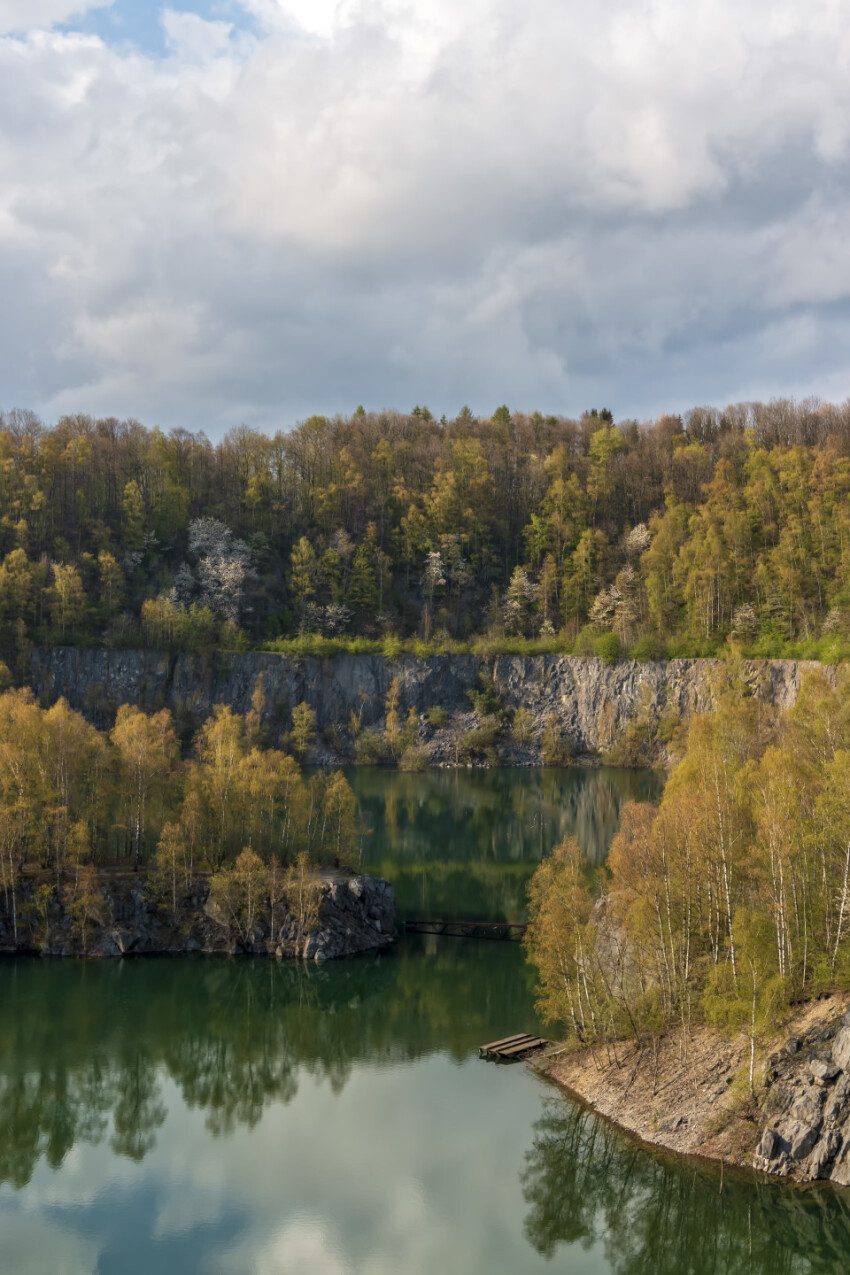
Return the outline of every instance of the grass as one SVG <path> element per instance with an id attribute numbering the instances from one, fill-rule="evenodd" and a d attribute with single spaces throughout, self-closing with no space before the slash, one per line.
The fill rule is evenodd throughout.
<path id="1" fill-rule="evenodd" d="M 297 657 L 330 657 L 344 655 L 377 655 L 389 660 L 410 656 L 422 659 L 448 655 L 469 655 L 484 659 L 505 656 L 529 657 L 542 655 L 596 657 L 609 664 L 624 658 L 641 662 L 682 658 L 813 660 L 828 664 L 837 664 L 850 658 L 850 638 L 838 635 L 798 640 L 783 639 L 774 633 L 763 634 L 750 644 L 732 647 L 722 636 L 707 638 L 693 635 L 678 635 L 665 639 L 656 635 L 644 635 L 625 648 L 614 633 L 599 633 L 587 625 L 575 637 L 562 632 L 547 636 L 530 638 L 500 634 L 481 634 L 464 641 L 443 637 L 427 642 L 417 637 L 401 638 L 392 633 L 380 639 L 357 636 L 326 637 L 315 634 L 281 637 L 252 646 L 247 640 L 237 647 L 217 648 L 219 655 L 255 650 Z"/>

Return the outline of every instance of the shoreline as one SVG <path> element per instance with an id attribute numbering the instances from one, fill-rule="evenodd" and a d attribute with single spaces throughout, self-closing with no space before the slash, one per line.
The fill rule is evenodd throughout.
<path id="1" fill-rule="evenodd" d="M 528 1065 L 567 1095 L 648 1148 L 713 1162 L 738 1171 L 752 1172 L 802 1185 L 823 1180 L 850 1187 L 850 993 L 836 993 L 793 1012 L 769 1044 L 757 1052 L 754 1076 L 755 1097 L 749 1090 L 749 1041 L 745 1036 L 730 1037 L 713 1028 L 699 1025 L 689 1033 L 670 1033 L 656 1041 L 622 1041 L 594 1050 L 560 1046 Z"/>
<path id="2" fill-rule="evenodd" d="M 248 922 L 224 914 L 210 892 L 209 880 L 197 879 L 189 890 L 181 891 L 178 914 L 174 915 L 150 889 L 150 880 L 137 873 L 100 881 L 87 897 L 88 910 L 82 915 L 79 901 L 66 902 L 56 893 L 36 922 L 31 880 L 18 883 L 17 914 L 20 918 L 17 936 L 8 920 L 0 921 L 0 956 L 29 955 L 41 958 L 118 959 L 131 956 L 224 955 L 264 955 L 321 962 L 388 947 L 395 941 L 395 893 L 390 883 L 376 876 L 324 871 L 312 879 L 318 893 L 313 914 L 303 923 L 279 902 L 275 917 L 259 912 Z"/>

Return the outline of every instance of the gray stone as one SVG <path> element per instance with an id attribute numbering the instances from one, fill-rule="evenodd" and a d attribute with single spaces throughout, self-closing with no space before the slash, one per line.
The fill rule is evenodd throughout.
<path id="1" fill-rule="evenodd" d="M 839 1067 L 831 1063 L 816 1058 L 809 1061 L 809 1069 L 816 1081 L 820 1083 L 827 1083 L 835 1078 L 839 1073 Z"/>
<path id="2" fill-rule="evenodd" d="M 815 1125 L 798 1124 L 792 1128 L 789 1139 L 790 1143 L 790 1154 L 793 1159 L 800 1160 L 806 1157 L 812 1149 L 817 1141 L 820 1127 L 819 1123 Z"/>
<path id="3" fill-rule="evenodd" d="M 768 1126 L 763 1131 L 757 1150 L 759 1156 L 768 1161 L 775 1159 L 787 1147 L 775 1128 Z"/>
<path id="4" fill-rule="evenodd" d="M 832 1058 L 837 1067 L 844 1071 L 850 1071 L 850 1026 L 844 1024 L 837 1034 L 832 1044 Z"/>
<path id="5" fill-rule="evenodd" d="M 419 659 L 410 655 L 391 662 L 378 655 L 341 655 L 334 658 L 280 656 L 272 653 L 229 653 L 224 661 L 186 653 L 174 657 L 162 652 L 95 649 L 82 650 L 65 647 L 32 651 L 32 680 L 35 693 L 51 703 L 64 694 L 74 708 L 91 715 L 93 706 L 132 702 L 143 708 L 191 708 L 198 722 L 209 716 L 216 703 L 228 704 L 238 714 L 248 713 L 258 677 L 262 673 L 269 705 L 308 703 L 316 711 L 319 731 L 332 723 L 347 723 L 352 711 L 363 714 L 363 726 L 380 725 L 389 684 L 399 678 L 399 711 L 405 716 L 411 707 L 418 713 L 438 703 L 452 713 L 471 713 L 467 693 L 477 686 L 481 670 L 487 670 L 506 709 L 527 706 L 540 722 L 555 713 L 579 753 L 593 753 L 610 746 L 645 704 L 658 717 L 669 710 L 683 717 L 712 710 L 719 692 L 717 673 L 723 661 L 699 658 L 643 662 L 624 660 L 608 665 L 596 658 L 571 656 L 502 656 L 486 659 L 472 655 L 448 655 Z M 802 680 L 812 667 L 834 680 L 835 670 L 809 662 L 786 660 L 743 660 L 741 678 L 760 700 L 782 710 L 795 702 Z M 435 732 L 426 739 L 433 762 L 455 764 L 450 732 Z M 539 740 L 528 756 L 539 755 Z"/>

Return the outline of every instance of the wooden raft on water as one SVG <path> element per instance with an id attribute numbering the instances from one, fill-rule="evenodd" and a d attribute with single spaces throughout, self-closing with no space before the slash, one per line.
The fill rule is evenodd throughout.
<path id="1" fill-rule="evenodd" d="M 532 1053 L 552 1043 L 552 1041 L 525 1033 L 519 1033 L 479 1047 L 479 1057 L 487 1060 L 500 1061 L 516 1061 L 524 1059 Z"/>
<path id="2" fill-rule="evenodd" d="M 405 922 L 405 928 L 408 933 L 418 933 L 464 938 L 500 939 L 510 941 L 520 941 L 527 927 L 524 923 L 493 922 L 429 919 L 413 919 Z"/>

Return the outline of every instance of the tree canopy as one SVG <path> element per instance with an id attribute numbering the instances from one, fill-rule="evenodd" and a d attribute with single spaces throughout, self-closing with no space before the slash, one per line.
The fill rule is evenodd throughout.
<path id="1" fill-rule="evenodd" d="M 240 427 L 214 446 L 203 434 L 145 428 L 137 422 L 68 415 L 49 428 L 24 410 L 0 414 L 0 654 L 22 680 L 34 643 L 98 643 L 191 649 L 284 643 L 409 640 L 446 645 L 486 634 L 490 642 L 544 642 L 581 653 L 700 654 L 732 646 L 759 654 L 796 653 L 818 641 L 833 651 L 850 637 L 850 405 L 781 401 L 695 409 L 647 423 L 614 420 L 606 409 L 587 412 L 578 420 L 497 409 L 491 418 L 477 418 L 466 408 L 452 421 L 436 422 L 427 409 L 311 419 L 273 437 Z"/>

